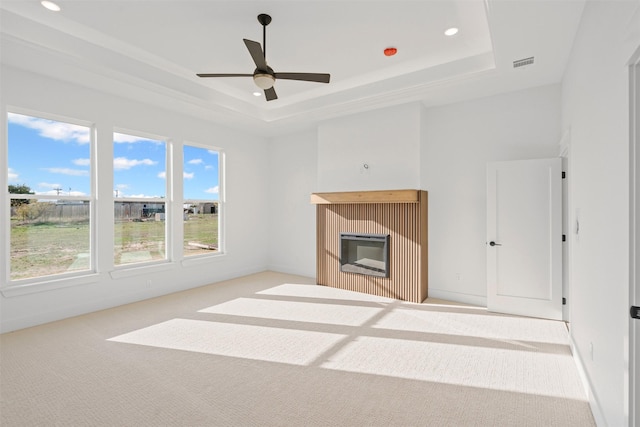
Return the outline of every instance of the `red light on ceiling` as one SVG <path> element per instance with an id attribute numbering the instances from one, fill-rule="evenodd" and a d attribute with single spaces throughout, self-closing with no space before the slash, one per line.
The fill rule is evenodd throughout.
<path id="1" fill-rule="evenodd" d="M 397 53 L 397 49 L 393 47 L 389 47 L 389 48 L 384 49 L 384 55 L 387 56 L 393 56 Z"/>

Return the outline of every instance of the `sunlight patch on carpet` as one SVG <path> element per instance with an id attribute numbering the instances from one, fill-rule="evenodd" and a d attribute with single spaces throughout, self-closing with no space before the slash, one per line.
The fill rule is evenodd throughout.
<path id="1" fill-rule="evenodd" d="M 550 344 L 565 345 L 569 351 L 568 333 L 564 322 L 541 319 L 523 318 L 486 314 L 482 315 L 451 311 L 438 311 L 422 310 L 418 307 L 396 308 L 375 324 L 374 328 L 433 333 L 500 340 L 535 342 Z"/>
<path id="2" fill-rule="evenodd" d="M 371 337 L 358 337 L 345 345 L 321 366 L 327 369 L 357 373 L 379 375 L 423 381 L 555 397 L 585 401 L 586 397 L 582 386 L 575 373 L 575 365 L 571 355 L 563 355 L 467 346 L 455 344 L 413 341 Z"/>
<path id="3" fill-rule="evenodd" d="M 328 349 L 343 339 L 344 335 L 317 332 L 223 323 L 184 319 L 174 319 L 111 338 L 107 341 L 141 345 L 216 355 L 298 365 L 307 365 Z"/>
<path id="4" fill-rule="evenodd" d="M 351 326 L 360 326 L 383 309 L 377 308 L 353 305 L 346 310 L 343 306 L 324 303 L 318 303 L 276 300 L 266 300 L 250 298 L 239 298 L 206 308 L 198 311 L 202 313 L 223 314 L 271 319 Z"/>

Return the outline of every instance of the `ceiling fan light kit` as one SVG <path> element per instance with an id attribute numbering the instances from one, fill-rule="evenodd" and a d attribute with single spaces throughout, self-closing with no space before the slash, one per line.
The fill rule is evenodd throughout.
<path id="1" fill-rule="evenodd" d="M 267 101 L 269 101 L 277 99 L 277 95 L 273 87 L 277 79 L 304 81 L 324 83 L 329 83 L 330 79 L 330 74 L 322 73 L 306 73 L 292 72 L 278 73 L 274 72 L 272 68 L 267 65 L 266 58 L 266 26 L 271 22 L 272 18 L 266 14 L 260 14 L 257 18 L 260 23 L 263 27 L 263 44 L 247 39 L 243 39 L 246 46 L 256 66 L 256 68 L 252 74 L 208 73 L 197 74 L 198 77 L 206 78 L 211 77 L 252 77 L 256 86 L 263 90 Z"/>
<path id="2" fill-rule="evenodd" d="M 254 83 L 260 88 L 264 90 L 273 87 L 274 83 L 275 83 L 275 79 L 273 75 L 269 74 L 256 73 L 253 76 Z"/>

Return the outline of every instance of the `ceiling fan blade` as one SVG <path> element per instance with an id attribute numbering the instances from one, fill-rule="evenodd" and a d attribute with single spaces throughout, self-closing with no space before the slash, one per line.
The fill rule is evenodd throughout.
<path id="1" fill-rule="evenodd" d="M 246 39 L 243 39 L 246 46 L 256 66 L 260 70 L 267 71 L 268 67 L 260 43 Z"/>
<path id="2" fill-rule="evenodd" d="M 264 90 L 265 96 L 267 101 L 278 99 L 277 95 L 274 88 L 272 87 L 268 89 L 266 89 Z"/>
<path id="3" fill-rule="evenodd" d="M 253 77 L 253 74 L 232 74 L 224 73 L 220 74 L 212 73 L 202 73 L 198 74 L 195 74 L 199 77 L 204 77 L 202 78 L 211 77 Z"/>
<path id="4" fill-rule="evenodd" d="M 315 82 L 324 83 L 329 83 L 330 79 L 330 74 L 316 73 L 294 73 L 287 72 L 283 73 L 275 73 L 275 79 L 283 79 L 294 80 Z"/>

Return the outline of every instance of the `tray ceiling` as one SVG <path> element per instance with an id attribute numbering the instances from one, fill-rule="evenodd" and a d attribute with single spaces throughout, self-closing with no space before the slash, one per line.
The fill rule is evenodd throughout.
<path id="1" fill-rule="evenodd" d="M 8 65 L 35 72 L 156 103 L 162 100 L 187 113 L 262 130 L 288 127 L 373 108 L 413 101 L 434 105 L 561 81 L 584 3 L 577 1 L 478 1 L 471 0 L 407 1 L 153 1 L 87 1 L 59 0 L 60 12 L 47 11 L 38 1 L 6 0 L 0 3 L 2 47 L 0 59 Z M 279 99 L 269 102 L 252 94 L 258 90 L 250 77 L 199 79 L 195 73 L 252 73 L 255 67 L 243 42 L 243 38 L 262 42 L 262 28 L 256 18 L 259 13 L 268 13 L 274 19 L 267 28 L 267 63 L 278 72 L 330 72 L 331 84 L 278 80 L 275 84 Z M 534 64 L 513 69 L 513 61 L 534 56 Z M 386 47 L 397 47 L 398 53 L 390 58 L 382 54 Z M 459 27 L 458 35 L 447 37 L 443 32 L 450 27 Z"/>

